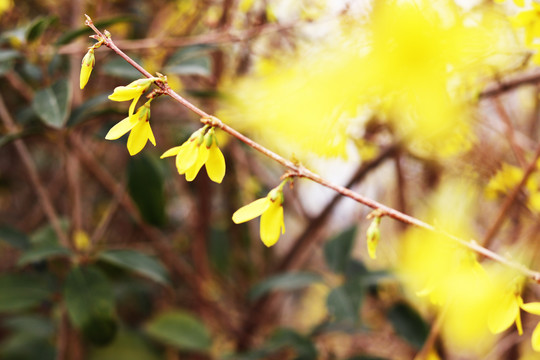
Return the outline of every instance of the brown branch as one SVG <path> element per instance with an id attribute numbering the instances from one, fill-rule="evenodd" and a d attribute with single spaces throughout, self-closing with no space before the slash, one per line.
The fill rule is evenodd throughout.
<path id="1" fill-rule="evenodd" d="M 495 104 L 496 109 L 500 117 L 503 121 L 506 126 L 506 130 L 505 133 L 508 141 L 513 152 L 521 167 L 524 168 L 526 167 L 526 162 L 523 150 L 517 143 L 516 139 L 513 125 L 509 115 L 504 106 L 499 96 L 494 97 L 493 101 Z"/>
<path id="2" fill-rule="evenodd" d="M 163 80 L 154 82 L 162 91 L 187 108 L 201 117 L 201 122 L 219 128 L 280 164 L 289 169 L 288 176 L 309 179 L 321 185 L 331 189 L 342 195 L 350 198 L 373 209 L 380 211 L 383 216 L 387 216 L 404 223 L 437 233 L 450 239 L 469 249 L 495 261 L 499 262 L 520 271 L 540 284 L 540 273 L 533 271 L 522 265 L 511 261 L 477 244 L 474 240 L 468 241 L 457 237 L 435 228 L 434 226 L 357 193 L 345 187 L 332 183 L 306 168 L 300 164 L 296 164 L 259 144 L 225 124 L 217 118 L 210 115 L 185 99 L 175 92 Z M 86 24 L 96 32 L 98 38 L 108 47 L 115 52 L 149 79 L 153 76 L 118 48 L 111 39 L 99 31 L 93 24 L 91 19 L 87 16 Z"/>
<path id="3" fill-rule="evenodd" d="M 286 255 L 280 260 L 274 271 L 276 273 L 284 272 L 299 267 L 304 260 L 310 257 L 311 250 L 318 239 L 316 235 L 325 224 L 331 213 L 343 198 L 340 194 L 335 194 L 331 200 L 324 208 L 309 224 L 299 236 L 293 241 L 293 245 Z M 257 327 L 265 323 L 263 319 L 271 312 L 272 308 L 273 294 L 267 294 L 252 305 L 246 315 L 241 334 L 238 340 L 238 349 L 247 349 L 252 336 Z M 396 146 L 391 146 L 382 151 L 378 157 L 360 167 L 347 183 L 348 188 L 359 182 L 372 170 L 377 167 L 396 152 Z"/>
<path id="4" fill-rule="evenodd" d="M 68 238 L 62 228 L 57 214 L 52 204 L 52 202 L 39 177 L 39 175 L 30 153 L 26 145 L 22 139 L 15 139 L 13 142 L 16 149 L 28 174 L 30 181 L 37 196 L 39 203 L 52 226 L 54 231 L 57 236 L 60 244 L 68 249 L 70 246 Z M 9 134 L 14 134 L 18 132 L 17 127 L 8 110 L 1 95 L 0 96 L 0 117 Z"/>
<path id="5" fill-rule="evenodd" d="M 540 83 L 540 72 L 536 68 L 533 72 L 526 74 L 522 74 L 504 82 L 498 82 L 490 86 L 478 95 L 478 98 L 481 99 L 497 96 L 501 94 L 512 90 L 518 87 L 526 85 L 532 85 Z"/>
<path id="6" fill-rule="evenodd" d="M 508 211 L 516 199 L 521 190 L 525 185 L 531 174 L 533 173 L 537 166 L 536 167 L 537 162 L 540 157 L 540 144 L 536 150 L 532 160 L 527 167 L 520 182 L 512 191 L 506 198 L 504 202 L 501 206 L 493 224 L 483 239 L 482 244 L 484 247 L 488 248 L 502 225 L 508 213 Z"/>

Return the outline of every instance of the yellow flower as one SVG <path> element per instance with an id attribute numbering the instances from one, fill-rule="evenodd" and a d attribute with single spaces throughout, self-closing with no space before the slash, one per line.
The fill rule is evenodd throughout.
<path id="1" fill-rule="evenodd" d="M 279 240 L 279 236 L 285 232 L 285 228 L 283 216 L 283 207 L 282 205 L 284 200 L 283 193 L 283 186 L 287 180 L 285 180 L 277 187 L 271 190 L 266 197 L 257 200 L 241 208 L 234 213 L 232 219 L 236 224 L 243 223 L 261 215 L 260 232 L 260 236 L 263 243 L 268 247 L 272 246 Z"/>
<path id="2" fill-rule="evenodd" d="M 152 131 L 149 123 L 150 113 L 150 104 L 153 99 L 149 99 L 144 105 L 139 108 L 135 114 L 131 114 L 111 128 L 104 139 L 111 140 L 116 140 L 131 130 L 131 132 L 128 139 L 127 146 L 129 152 L 132 156 L 140 152 L 146 144 L 148 140 L 155 146 L 156 144 L 155 138 Z"/>
<path id="3" fill-rule="evenodd" d="M 185 174 L 187 181 L 192 181 L 197 175 L 204 164 L 207 172 L 210 179 L 217 183 L 221 183 L 226 171 L 225 159 L 221 151 L 218 146 L 214 128 L 212 127 L 206 132 L 208 125 L 194 132 L 189 139 L 181 145 L 170 149 L 163 154 L 161 158 L 176 156 L 176 165 L 179 175 Z"/>
<path id="4" fill-rule="evenodd" d="M 540 37 L 540 4 L 533 2 L 532 3 L 533 8 L 530 10 L 523 11 L 518 14 L 512 18 L 512 22 L 514 26 L 519 28 L 521 27 L 525 28 L 525 40 L 527 45 L 532 45 L 534 39 Z"/>
<path id="5" fill-rule="evenodd" d="M 88 81 L 93 68 L 95 64 L 94 48 L 92 47 L 91 47 L 83 58 L 82 61 L 81 65 L 80 78 L 80 89 L 83 89 L 86 85 Z"/>
<path id="6" fill-rule="evenodd" d="M 142 95 L 157 78 L 145 78 L 136 80 L 126 86 L 120 86 L 115 88 L 113 93 L 108 98 L 114 101 L 124 101 L 133 100 L 130 106 L 129 111 L 130 116 L 133 114 L 135 107 L 139 99 Z"/>
<path id="7" fill-rule="evenodd" d="M 531 340 L 532 346 L 534 350 L 540 352 L 540 322 L 535 328 L 532 334 Z M 521 307 L 523 310 L 529 313 L 536 315 L 540 315 L 540 302 L 534 302 L 532 303 L 522 304 Z"/>
<path id="8" fill-rule="evenodd" d="M 516 5 L 520 7 L 524 7 L 525 3 L 524 4 L 524 0 L 513 0 L 513 1 Z M 503 3 L 507 0 L 494 0 L 496 4 L 497 3 Z"/>
<path id="9" fill-rule="evenodd" d="M 523 301 L 519 292 L 508 292 L 501 296 L 493 306 L 492 311 L 488 320 L 488 327 L 491 332 L 495 334 L 501 333 L 510 327 L 515 322 L 520 336 L 523 332 L 520 312 L 520 308 L 523 304 Z"/>

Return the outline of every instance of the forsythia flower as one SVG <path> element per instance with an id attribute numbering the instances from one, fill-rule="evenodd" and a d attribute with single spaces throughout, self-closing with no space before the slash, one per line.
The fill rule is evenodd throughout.
<path id="1" fill-rule="evenodd" d="M 285 180 L 277 187 L 271 190 L 266 197 L 257 200 L 241 208 L 234 213 L 232 219 L 236 224 L 243 223 L 261 215 L 260 232 L 260 236 L 263 243 L 268 247 L 272 246 L 278 241 L 280 234 L 285 232 L 285 228 L 283 214 L 283 207 L 282 205 L 284 200 L 283 193 L 283 186 L 287 180 Z"/>
<path id="2" fill-rule="evenodd" d="M 523 7 L 525 5 L 525 1 L 523 0 L 513 0 L 514 3 L 518 6 Z M 503 3 L 507 0 L 495 0 L 495 3 Z"/>
<path id="3" fill-rule="evenodd" d="M 488 320 L 488 326 L 490 331 L 495 334 L 501 333 L 510 327 L 515 322 L 519 335 L 522 335 L 523 331 L 520 313 L 520 308 L 523 304 L 523 301 L 519 292 L 506 292 L 494 305 L 491 315 Z"/>
<path id="4" fill-rule="evenodd" d="M 527 45 L 532 45 L 534 39 L 540 37 L 540 4 L 533 2 L 532 3 L 533 8 L 530 10 L 523 11 L 516 15 L 512 20 L 515 27 L 521 27 L 525 28 L 525 40 Z"/>
<path id="5" fill-rule="evenodd" d="M 144 105 L 139 108 L 135 114 L 131 114 L 111 128 L 104 139 L 110 140 L 114 140 L 119 138 L 128 132 L 131 131 L 128 139 L 127 146 L 129 153 L 133 156 L 142 150 L 146 144 L 148 140 L 155 146 L 156 144 L 155 138 L 152 131 L 149 123 L 150 111 L 150 104 L 153 99 L 149 99 Z"/>
<path id="6" fill-rule="evenodd" d="M 524 304 L 520 294 L 521 290 L 521 286 L 517 285 L 513 291 L 507 291 L 498 301 L 494 306 L 491 317 L 489 319 L 488 324 L 490 331 L 496 334 L 504 331 L 510 327 L 515 321 L 520 336 L 523 332 L 520 311 L 523 310 L 531 314 L 540 315 L 540 302 L 536 302 Z M 532 334 L 531 340 L 533 349 L 540 352 L 540 322 L 536 327 Z"/>
<path id="7" fill-rule="evenodd" d="M 130 106 L 129 111 L 130 117 L 134 112 L 135 107 L 139 99 L 142 95 L 157 78 L 146 78 L 136 80 L 126 86 L 120 86 L 115 88 L 113 93 L 108 98 L 114 101 L 124 101 L 133 100 Z"/>
<path id="8" fill-rule="evenodd" d="M 540 352 L 540 322 L 535 328 L 532 334 L 531 339 L 532 346 L 534 350 Z M 531 314 L 538 315 L 540 315 L 540 302 L 534 302 L 532 303 L 522 304 L 521 307 L 523 310 Z"/>
<path id="9" fill-rule="evenodd" d="M 83 58 L 82 61 L 81 65 L 80 78 L 80 89 L 83 89 L 87 83 L 89 79 L 91 73 L 95 64 L 94 47 L 91 47 Z"/>
<path id="10" fill-rule="evenodd" d="M 210 180 L 220 184 L 224 176 L 226 168 L 224 156 L 218 146 L 214 128 L 212 127 L 205 133 L 209 126 L 205 126 L 191 135 L 189 139 L 180 146 L 174 147 L 165 152 L 161 157 L 162 158 L 176 155 L 176 166 L 179 174 L 185 174 L 187 181 L 192 181 L 197 175 L 204 164 Z"/>

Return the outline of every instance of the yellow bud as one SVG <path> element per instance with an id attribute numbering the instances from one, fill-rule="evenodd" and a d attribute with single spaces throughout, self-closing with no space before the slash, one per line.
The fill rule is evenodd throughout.
<path id="1" fill-rule="evenodd" d="M 81 65 L 80 80 L 80 89 L 82 89 L 86 86 L 95 63 L 94 49 L 90 48 L 84 57 L 83 57 Z"/>
<path id="2" fill-rule="evenodd" d="M 381 219 L 380 217 L 375 217 L 369 227 L 368 227 L 366 236 L 367 238 L 367 243 L 368 253 L 371 259 L 376 259 L 376 251 L 377 247 L 380 237 L 380 231 L 379 226 Z"/>

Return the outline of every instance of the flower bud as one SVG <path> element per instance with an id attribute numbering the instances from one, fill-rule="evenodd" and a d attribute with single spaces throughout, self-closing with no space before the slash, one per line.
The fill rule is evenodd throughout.
<path id="1" fill-rule="evenodd" d="M 82 89 L 86 86 L 95 63 L 94 49 L 90 48 L 84 57 L 83 57 L 81 65 L 80 80 L 80 89 Z"/>

